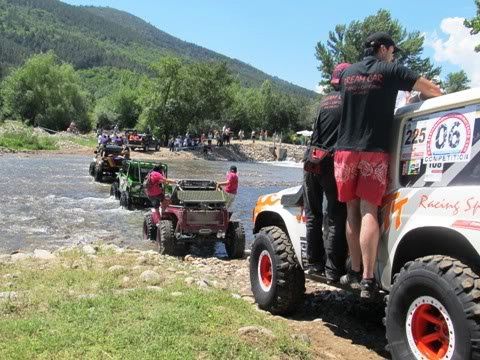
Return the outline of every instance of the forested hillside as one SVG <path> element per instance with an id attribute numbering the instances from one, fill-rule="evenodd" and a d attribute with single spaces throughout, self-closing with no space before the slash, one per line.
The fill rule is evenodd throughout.
<path id="1" fill-rule="evenodd" d="M 172 54 L 193 61 L 225 61 L 232 73 L 243 85 L 259 87 L 265 80 L 271 80 L 274 88 L 289 94 L 310 98 L 316 97 L 313 92 L 264 73 L 255 68 L 236 59 L 232 59 L 202 47 L 178 39 L 158 29 L 139 18 L 125 12 L 109 8 L 71 6 L 56 0 L 0 0 L 0 78 L 5 76 L 11 68 L 16 67 L 24 63 L 27 58 L 36 53 L 52 50 L 62 60 L 71 64 L 78 70 L 100 67 L 113 67 L 151 75 L 150 64 L 159 60 L 163 55 Z"/>

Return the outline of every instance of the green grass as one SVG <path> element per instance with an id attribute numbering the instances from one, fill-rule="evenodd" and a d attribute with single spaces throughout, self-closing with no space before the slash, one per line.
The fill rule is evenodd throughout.
<path id="1" fill-rule="evenodd" d="M 97 139 L 95 135 L 96 134 L 91 134 L 87 135 L 73 135 L 68 137 L 68 141 L 69 141 L 78 145 L 92 148 L 96 148 L 97 144 Z"/>
<path id="2" fill-rule="evenodd" d="M 253 306 L 240 299 L 234 299 L 228 291 L 215 290 L 205 291 L 186 285 L 182 276 L 175 275 L 162 269 L 173 266 L 185 268 L 179 261 L 152 258 L 144 269 L 134 269 L 136 255 L 120 255 L 102 254 L 95 261 L 75 251 L 62 257 L 56 262 L 44 265 L 29 260 L 18 264 L 0 265 L 0 291 L 17 291 L 18 299 L 0 300 L 0 359 L 234 359 L 297 359 L 310 358 L 310 352 L 306 345 L 291 338 L 286 324 L 255 310 Z M 156 270 L 165 277 L 158 285 L 162 287 L 161 291 L 149 290 L 138 278 L 140 272 L 157 264 Z M 238 329 L 249 324 L 268 328 L 276 335 L 275 339 L 238 336 Z M 116 273 L 109 272 L 108 268 L 114 264 L 124 265 L 125 269 Z M 80 294 L 95 294 L 94 298 L 80 298 Z M 15 278 L 5 278 L 4 274 L 17 274 Z M 173 292 L 182 292 L 182 296 L 172 296 Z M 135 289 L 126 292 L 122 288 Z M 125 283 L 125 275 L 130 279 Z"/>
<path id="3" fill-rule="evenodd" d="M 42 135 L 34 132 L 33 129 L 25 126 L 19 122 L 14 122 L 8 121 L 0 129 L 0 147 L 6 148 L 10 150 L 20 151 L 25 150 L 54 150 L 58 149 L 56 141 L 47 135 Z"/>

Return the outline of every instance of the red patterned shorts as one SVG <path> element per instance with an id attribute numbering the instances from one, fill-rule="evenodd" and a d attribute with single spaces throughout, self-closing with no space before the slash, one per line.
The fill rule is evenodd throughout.
<path id="1" fill-rule="evenodd" d="M 378 206 L 380 206 L 387 187 L 388 176 L 389 154 L 381 152 L 337 151 L 334 156 L 334 165 L 335 177 L 338 190 L 338 197 L 339 201 L 346 202 L 360 198 Z"/>

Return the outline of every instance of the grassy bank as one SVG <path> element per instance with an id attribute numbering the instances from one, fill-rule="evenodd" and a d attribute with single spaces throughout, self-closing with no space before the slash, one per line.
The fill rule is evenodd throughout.
<path id="1" fill-rule="evenodd" d="M 95 134 L 81 135 L 73 135 L 73 134 L 67 137 L 69 142 L 85 147 L 89 147 L 93 149 L 95 149 L 96 148 L 98 143 Z"/>
<path id="2" fill-rule="evenodd" d="M 35 132 L 32 127 L 28 127 L 19 122 L 7 121 L 0 128 L 0 147 L 10 150 L 20 151 L 31 150 L 54 150 L 58 149 L 55 139 L 48 135 Z"/>
<path id="3" fill-rule="evenodd" d="M 97 140 L 95 134 L 77 135 L 65 132 L 61 132 L 54 135 L 51 135 L 43 131 L 29 127 L 18 121 L 7 121 L 0 125 L 0 147 L 12 151 L 24 151 L 47 150 L 61 150 L 67 148 L 85 147 L 94 149 L 97 145 Z"/>
<path id="4" fill-rule="evenodd" d="M 290 335 L 286 324 L 258 311 L 244 300 L 234 298 L 230 291 L 209 287 L 205 289 L 188 280 L 197 275 L 189 273 L 189 266 L 176 259 L 151 254 L 145 255 L 127 251 L 121 254 L 104 251 L 92 256 L 75 249 L 58 254 L 54 260 L 28 259 L 13 263 L 9 262 L 0 264 L 0 359 L 54 358 L 63 359 L 216 359 L 309 358 L 310 351 L 305 344 L 293 339 Z M 238 331 L 247 326 L 261 327 L 268 334 Z M 155 271 L 159 276 L 147 281 L 140 276 L 146 270 Z"/>

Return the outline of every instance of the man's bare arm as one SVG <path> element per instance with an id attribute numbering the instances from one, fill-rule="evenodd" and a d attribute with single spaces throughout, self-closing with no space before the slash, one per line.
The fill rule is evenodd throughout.
<path id="1" fill-rule="evenodd" d="M 422 100 L 429 98 L 440 96 L 442 95 L 442 93 L 440 87 L 431 81 L 423 77 L 420 77 L 415 83 L 412 89 L 421 92 L 422 96 L 421 97 Z"/>

